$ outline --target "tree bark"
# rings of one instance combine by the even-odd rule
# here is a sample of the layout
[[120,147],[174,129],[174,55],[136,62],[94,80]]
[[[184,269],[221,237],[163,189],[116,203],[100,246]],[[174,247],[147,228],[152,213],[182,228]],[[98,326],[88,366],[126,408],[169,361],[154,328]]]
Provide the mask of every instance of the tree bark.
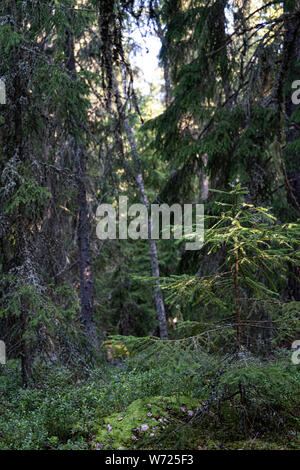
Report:
[[[86,160],[83,145],[77,142],[74,136],[71,136],[71,143],[74,160],[75,177],[77,188],[78,220],[78,249],[80,280],[80,295],[81,311],[80,320],[85,334],[91,342],[92,346],[97,347],[98,344],[96,326],[94,322],[94,286],[92,270],[91,255],[89,235],[88,212],[85,181],[86,179]],[[75,81],[77,77],[74,49],[74,39],[71,31],[67,28],[66,33],[66,43],[65,52],[66,56],[65,65],[69,75]],[[72,20],[72,12],[71,9],[69,12],[70,24]],[[72,122],[74,128],[79,127],[78,123]]]
[[[295,79],[299,79],[300,68],[298,64],[300,60],[300,2],[297,1],[295,6],[292,10],[285,6],[285,12],[287,16],[285,20],[285,31],[283,57],[283,70],[290,73],[286,73]],[[292,100],[292,89],[290,84],[290,93],[287,93],[285,101],[285,110],[288,120],[286,138],[286,144],[288,145],[294,142],[299,136],[299,132],[290,120],[297,106]],[[300,185],[300,171],[289,171],[286,176],[288,183],[288,194],[289,202],[299,210],[300,204],[300,193],[298,189]],[[300,271],[298,267],[294,266],[290,266],[290,274],[288,284],[289,295],[296,301],[300,301]],[[287,158],[292,167],[299,167],[299,154],[294,155],[288,155]]]
[[[152,227],[151,218],[149,211],[150,207],[148,197],[145,188],[143,176],[140,167],[140,160],[133,130],[128,119],[124,113],[121,98],[117,81],[114,75],[113,78],[113,86],[119,115],[122,119],[127,138],[130,146],[134,164],[137,169],[136,173],[134,176],[139,191],[141,203],[146,207],[148,215],[148,239],[152,276],[159,279],[160,273],[156,241],[151,238]],[[154,297],[157,316],[160,335],[160,339],[168,339],[167,324],[164,302],[159,280],[155,280],[154,293]],[[124,91],[126,100],[127,102],[125,79],[123,79]]]
[[[152,229],[151,218],[149,212],[150,207],[147,195],[145,190],[143,177],[141,172],[138,172],[136,179],[137,185],[139,189],[141,201],[147,209],[148,213],[148,238],[150,258],[152,274],[152,277],[159,278],[160,274],[158,257],[156,241],[151,238],[151,233]],[[156,279],[154,289],[154,296],[159,327],[160,335],[160,339],[168,339],[167,325],[164,302],[159,280]]]
[[[14,122],[13,147],[13,151],[17,156],[17,157],[23,164],[26,160],[26,156],[24,150],[24,139],[23,112],[21,102],[21,97],[25,95],[25,92],[19,72],[17,70],[13,83],[14,92],[13,99],[15,110],[13,117]],[[29,387],[32,374],[32,357],[29,342],[26,336],[28,325],[28,321],[29,309],[22,298],[20,307],[21,313],[20,317],[21,329],[21,349],[20,353],[21,361],[22,385],[23,389]],[[16,259],[19,261],[16,263],[23,267],[25,263],[25,246],[26,234],[25,225],[19,216],[17,225],[18,251]],[[19,9],[15,0],[11,1],[11,14],[14,21],[14,25],[16,32],[19,32],[19,25],[22,19]],[[22,55],[20,50],[16,50],[15,57],[16,64],[19,64],[22,60]],[[29,221],[26,221],[26,230],[28,227]]]
[[85,165],[86,165],[84,151],[82,145],[75,145],[74,151],[76,172],[77,192],[78,214],[78,246],[79,260],[80,282],[81,319],[80,319],[85,333],[95,346],[97,345],[97,335],[94,320],[94,284],[93,279],[90,246],[89,235],[88,212],[85,181],[86,170]]

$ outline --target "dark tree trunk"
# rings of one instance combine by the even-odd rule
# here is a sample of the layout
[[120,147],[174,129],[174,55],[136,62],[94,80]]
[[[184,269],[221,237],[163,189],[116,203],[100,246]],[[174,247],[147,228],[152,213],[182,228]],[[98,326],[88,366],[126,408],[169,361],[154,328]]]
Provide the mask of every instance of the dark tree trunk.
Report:
[[[293,80],[299,80],[300,76],[300,69],[299,65],[300,57],[300,7],[299,2],[295,1],[296,5],[292,10],[285,6],[285,12],[287,16],[285,20],[285,31],[283,59],[283,70],[285,71],[289,81],[288,85],[290,91],[286,94],[285,105],[285,109],[288,120],[286,138],[286,144],[289,145],[299,138],[299,131],[293,124],[291,120],[292,116],[298,105],[292,102],[292,96],[293,90],[291,85]],[[295,207],[299,212],[300,206],[300,173],[297,169],[299,167],[299,154],[292,154],[288,152],[286,159],[289,167],[296,169],[288,172],[286,176],[288,181],[288,197],[289,203]],[[288,287],[289,294],[295,301],[300,301],[300,274],[299,267],[291,266]]]
[[[26,159],[24,147],[23,112],[21,102],[21,97],[25,96],[24,85],[23,85],[18,71],[17,70],[13,84],[14,94],[13,92],[14,113],[13,117],[14,123],[14,129],[12,147],[12,151],[20,162],[24,163]],[[32,360],[29,342],[28,338],[26,338],[28,323],[28,314],[29,316],[28,306],[23,303],[23,299],[21,299],[21,307],[20,324],[21,328],[20,349],[22,380],[23,389],[29,386],[32,373]],[[17,227],[18,239],[17,265],[23,266],[25,262],[25,256],[26,230],[23,219],[19,218]],[[21,16],[15,0],[11,2],[11,13],[14,20],[15,29],[18,30],[21,20]],[[17,50],[15,57],[16,64],[19,64],[22,60],[22,56],[20,50]]]
[[21,361],[22,383],[22,387],[27,388],[29,387],[32,375],[32,361],[33,359],[30,344],[28,340],[25,335],[27,330],[28,318],[28,311],[22,304],[21,309],[22,332],[21,351]]
[[92,271],[91,257],[89,237],[88,211],[86,194],[85,177],[86,172],[84,151],[81,145],[75,145],[74,153],[75,159],[77,189],[78,215],[78,245],[79,259],[80,281],[81,316],[81,322],[87,335],[95,344],[96,336],[94,321],[94,287]]
[[[94,321],[94,285],[92,271],[91,255],[89,235],[88,212],[86,192],[86,160],[83,145],[77,142],[75,136],[71,137],[74,162],[75,177],[77,188],[78,218],[78,250],[80,278],[81,323],[85,334],[94,346],[98,345],[96,327]],[[65,64],[70,77],[76,81],[76,66],[74,50],[74,39],[71,31],[66,29],[66,46],[65,51],[66,57]],[[72,125],[74,130],[80,126],[72,121]],[[72,17],[72,13],[70,10],[69,16],[71,23]]]

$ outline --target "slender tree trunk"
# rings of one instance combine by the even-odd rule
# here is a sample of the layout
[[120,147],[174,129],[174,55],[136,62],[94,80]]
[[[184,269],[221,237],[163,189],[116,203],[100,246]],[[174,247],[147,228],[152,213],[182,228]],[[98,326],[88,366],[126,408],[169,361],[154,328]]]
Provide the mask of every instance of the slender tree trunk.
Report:
[[[96,327],[94,321],[94,285],[92,271],[91,255],[89,235],[88,213],[86,189],[86,160],[83,145],[77,142],[73,135],[71,138],[72,151],[74,158],[75,177],[77,188],[78,220],[78,250],[80,278],[80,290],[81,312],[80,320],[85,334],[95,347],[98,345]],[[70,30],[66,30],[66,67],[70,77],[75,80],[77,79],[76,70],[73,33]],[[72,21],[72,11],[70,10],[69,15],[71,24]],[[79,127],[77,122],[73,127]]]
[[[151,218],[149,212],[150,207],[147,195],[145,189],[144,184],[143,177],[141,172],[139,172],[136,178],[137,185],[139,189],[141,201],[147,209],[148,213],[148,238],[150,258],[151,264],[152,276],[158,278],[160,274],[158,257],[156,241],[151,238],[151,233],[152,229]],[[161,339],[166,339],[168,338],[166,317],[163,296],[159,281],[160,280],[156,280],[154,290],[154,296],[159,327],[160,335]]]
[[[152,276],[156,278],[160,276],[159,264],[156,241],[151,238],[152,226],[149,211],[150,207],[148,197],[145,188],[142,172],[140,169],[140,160],[133,130],[128,119],[124,114],[121,98],[117,81],[113,75],[113,84],[119,116],[122,118],[127,138],[130,146],[135,168],[137,169],[136,173],[134,176],[139,191],[141,203],[147,208],[148,216],[148,239]],[[162,291],[161,289],[159,280],[156,280],[154,288],[154,297],[160,335],[160,339],[166,339],[168,338],[165,308]],[[126,83],[124,78],[123,81],[126,102],[128,99],[126,92]]]

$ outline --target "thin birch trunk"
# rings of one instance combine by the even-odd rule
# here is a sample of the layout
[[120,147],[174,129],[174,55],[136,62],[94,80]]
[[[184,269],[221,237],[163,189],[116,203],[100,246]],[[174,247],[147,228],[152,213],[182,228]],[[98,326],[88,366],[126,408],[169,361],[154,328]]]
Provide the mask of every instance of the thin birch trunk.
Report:
[[[152,276],[156,278],[159,278],[160,274],[157,248],[156,241],[151,238],[152,227],[151,218],[149,212],[150,206],[144,183],[142,172],[140,168],[140,160],[133,130],[126,115],[124,115],[123,106],[117,81],[114,75],[113,77],[113,84],[117,105],[119,116],[122,116],[123,123],[128,141],[130,146],[134,164],[137,169],[136,173],[134,176],[139,191],[141,203],[146,207],[148,214],[148,239]],[[161,339],[168,339],[167,327],[167,323],[163,296],[159,280],[155,280],[154,293],[154,297],[157,316],[160,335]],[[126,89],[125,77],[123,77],[124,92],[126,101],[128,100]]]

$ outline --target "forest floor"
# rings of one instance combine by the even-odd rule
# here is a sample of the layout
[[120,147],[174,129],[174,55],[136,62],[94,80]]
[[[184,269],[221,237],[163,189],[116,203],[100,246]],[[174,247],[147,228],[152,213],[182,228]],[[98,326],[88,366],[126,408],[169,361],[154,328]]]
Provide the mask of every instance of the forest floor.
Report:
[[80,377],[64,367],[36,367],[33,386],[27,390],[21,387],[20,361],[10,360],[0,373],[0,449],[65,449],[76,450],[93,449],[98,450],[109,449],[132,450],[136,449],[203,450],[300,449],[300,396],[299,391],[300,367],[291,366],[285,352],[279,357],[262,363],[255,360],[242,364],[235,362],[218,374],[218,360],[206,356],[206,361],[187,371],[185,367],[165,370],[158,361],[157,367],[140,370],[132,359],[127,359],[121,367],[106,363],[90,373],[89,377]]

